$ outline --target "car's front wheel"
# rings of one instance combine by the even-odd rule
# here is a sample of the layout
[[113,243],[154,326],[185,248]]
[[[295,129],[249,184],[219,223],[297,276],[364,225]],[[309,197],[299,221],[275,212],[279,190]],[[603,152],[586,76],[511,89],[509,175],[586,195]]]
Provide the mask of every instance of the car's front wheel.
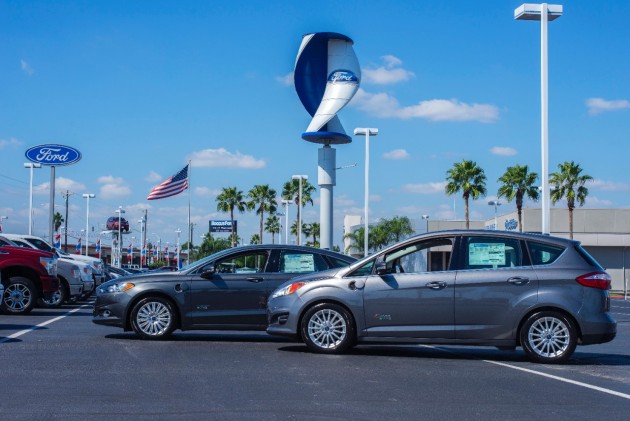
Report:
[[166,299],[159,297],[148,297],[139,301],[134,307],[131,313],[131,324],[132,328],[137,335],[142,338],[155,340],[164,339],[170,336],[175,328],[175,314],[172,304]]
[[521,345],[528,356],[532,361],[542,363],[560,363],[566,361],[573,353],[577,344],[577,331],[572,321],[564,315],[558,312],[552,311],[544,311],[534,314],[529,317],[524,324],[521,330],[520,337]]
[[41,298],[38,304],[43,307],[48,308],[57,308],[61,306],[67,299],[69,294],[69,289],[65,281],[60,279],[60,284],[58,289],[51,297],[47,298]]
[[28,314],[33,309],[38,298],[38,292],[33,282],[28,278],[16,276],[18,277],[9,278],[5,285],[5,289],[0,306],[5,313],[6,314]]
[[343,307],[339,305],[331,303],[321,303],[310,308],[304,315],[301,325],[301,335],[308,348],[315,352],[332,354],[337,353],[342,353],[353,345],[355,340],[355,327],[353,319],[350,313]]

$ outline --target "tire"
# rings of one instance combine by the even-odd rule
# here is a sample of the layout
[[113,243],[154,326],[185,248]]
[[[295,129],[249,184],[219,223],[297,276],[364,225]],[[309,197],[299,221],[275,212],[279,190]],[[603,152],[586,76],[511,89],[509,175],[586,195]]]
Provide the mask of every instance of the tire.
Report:
[[572,321],[567,317],[559,312],[549,311],[543,311],[534,314],[529,317],[524,324],[520,332],[520,339],[521,345],[531,361],[540,363],[553,364],[565,362],[573,353],[577,344],[577,331]]
[[334,354],[342,353],[354,345],[355,341],[355,326],[353,318],[345,308],[339,305],[331,303],[323,303],[314,306],[307,310],[302,319],[301,328],[301,336],[309,349],[317,353]]
[[176,315],[170,302],[164,298],[158,297],[148,297],[139,301],[133,308],[131,314],[131,326],[135,333],[142,339],[157,340],[168,338],[175,328]]
[[5,291],[0,306],[4,314],[21,315],[30,313],[34,307],[38,299],[38,292],[33,282],[27,278],[18,276],[8,279],[4,285],[5,287]]
[[60,284],[59,288],[50,299],[40,298],[38,301],[39,306],[46,308],[58,308],[68,299],[69,291],[68,287],[65,281],[60,279]]

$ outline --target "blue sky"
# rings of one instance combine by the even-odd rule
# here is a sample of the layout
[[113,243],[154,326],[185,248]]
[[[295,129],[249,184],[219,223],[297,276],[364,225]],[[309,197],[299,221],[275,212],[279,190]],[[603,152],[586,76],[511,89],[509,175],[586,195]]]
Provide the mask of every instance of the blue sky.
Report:
[[[188,194],[151,202],[145,199],[151,188],[192,160],[191,201],[196,244],[212,219],[229,219],[229,215],[217,212],[215,198],[222,187],[235,186],[246,192],[255,184],[267,184],[279,191],[292,174],[307,174],[314,185],[317,179],[317,146],[300,139],[310,121],[293,88],[290,77],[302,35],[313,32],[336,31],[351,37],[363,72],[360,92],[338,116],[349,135],[355,127],[377,127],[381,133],[370,142],[370,220],[397,215],[418,219],[425,213],[433,219],[463,219],[463,199],[444,195],[445,172],[462,159],[476,160],[488,177],[488,196],[471,204],[471,219],[490,219],[495,209],[486,203],[496,197],[497,180],[507,167],[519,163],[540,174],[540,23],[512,19],[519,1],[273,1],[0,1],[0,215],[9,217],[3,224],[5,232],[27,233],[29,173],[23,166],[25,149],[38,144],[57,143],[77,148],[84,156],[78,164],[57,168],[57,204],[63,205],[60,191],[70,190],[69,230],[85,228],[86,204],[81,193],[96,193],[90,204],[90,225],[98,227],[122,205],[135,231],[144,209],[148,209],[150,237],[176,242],[175,230],[187,227]],[[576,1],[564,2],[564,15],[549,24],[549,171],[563,161],[577,161],[595,180],[589,187],[588,208],[630,207],[630,181],[626,170],[630,153],[630,31],[627,25],[630,1]],[[337,146],[337,165],[358,165],[338,171],[335,192],[334,244],[341,244],[343,215],[363,213],[365,141],[356,136],[351,144]],[[49,169],[35,170],[34,182],[35,234],[46,236]],[[238,215],[240,235],[247,241],[258,229],[257,215]],[[315,206],[305,208],[304,222],[319,221],[317,193]],[[500,213],[514,210],[514,203],[501,206]]]

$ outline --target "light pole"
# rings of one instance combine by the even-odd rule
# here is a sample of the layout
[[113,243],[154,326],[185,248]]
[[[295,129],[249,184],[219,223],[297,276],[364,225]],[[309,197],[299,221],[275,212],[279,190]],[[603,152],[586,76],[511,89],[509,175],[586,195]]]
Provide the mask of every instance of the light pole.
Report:
[[89,234],[89,208],[90,198],[95,198],[95,194],[83,194],[82,197],[86,199],[86,228],[85,249],[85,255],[88,256],[88,250],[89,244],[88,240]]
[[368,217],[369,193],[369,142],[370,136],[374,136],[378,135],[378,128],[355,128],[354,133],[355,136],[360,135],[364,135],[366,140],[365,169],[365,176],[364,219],[364,256],[368,256],[368,238],[369,234]]
[[548,21],[553,21],[562,15],[563,11],[563,5],[552,5],[545,3],[540,4],[523,4],[514,10],[514,20],[541,20],[541,140],[542,182],[543,186],[541,206],[542,206],[542,234],[550,234],[550,197],[549,182],[548,159],[548,48],[547,33]]
[[176,253],[177,265],[178,269],[181,268],[180,259],[180,237],[181,231],[179,228],[175,231],[177,234],[177,240]]
[[[278,218],[278,221],[280,225],[278,235],[279,233],[279,244],[281,244],[281,239],[282,227],[281,218]],[[276,212],[276,216],[280,217],[285,215],[285,213],[280,212]]]
[[492,200],[488,202],[488,205],[493,206],[494,206],[494,230],[497,230],[498,228],[497,215],[497,207],[501,205],[502,203],[497,200]]
[[140,225],[140,243],[141,243],[139,248],[140,252],[140,268],[143,268],[144,264],[145,257],[146,255],[144,237],[144,219],[139,219],[138,222]]
[[121,227],[121,222],[122,214],[126,212],[125,211],[122,207],[123,206],[118,206],[120,207],[114,211],[119,214],[118,215],[118,234],[117,255],[117,263],[116,267],[120,268],[121,266],[122,248]]
[[160,256],[161,242],[161,238],[157,233],[153,233],[151,234],[155,235],[158,241],[157,248],[157,261],[160,262]]
[[2,221],[9,218],[7,217],[9,216],[0,216],[0,234],[2,231]]
[[302,225],[302,201],[303,187],[302,185],[303,181],[308,179],[308,175],[293,175],[291,179],[299,179],[298,206],[298,228],[297,245],[301,245]]
[[423,220],[426,220],[426,231],[428,234],[429,230],[429,218],[430,216],[426,214],[423,214],[422,217]]
[[291,203],[291,200],[282,200],[282,204],[285,205],[285,244],[288,244],[288,229],[289,225],[288,223],[289,211],[288,209]]
[[24,163],[24,167],[30,169],[30,177],[29,200],[29,229],[28,231],[29,235],[32,235],[32,229],[33,225],[32,221],[33,211],[33,168],[41,168],[41,163]]

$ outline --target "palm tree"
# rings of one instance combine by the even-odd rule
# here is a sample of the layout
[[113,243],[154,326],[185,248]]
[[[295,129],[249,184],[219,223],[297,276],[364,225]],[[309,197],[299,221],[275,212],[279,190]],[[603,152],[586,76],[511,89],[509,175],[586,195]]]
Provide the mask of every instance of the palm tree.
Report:
[[[312,222],[314,223],[309,224],[310,228],[310,233],[309,233],[313,240],[312,245],[314,247],[319,247],[319,244],[318,239],[320,236],[320,223],[316,222]],[[308,238],[308,236],[306,233],[305,236],[306,234]]]
[[260,238],[258,234],[253,234],[250,239],[250,244],[261,244],[261,242]]
[[243,192],[234,187],[223,187],[221,193],[216,197],[217,205],[217,210],[223,212],[229,212],[231,220],[231,243],[233,248],[235,245],[235,240],[237,237],[234,230],[234,211],[235,209],[242,213],[245,211],[246,205],[243,194]]
[[344,235],[344,239],[349,239],[351,242],[349,246],[345,249],[345,253],[350,253],[351,250],[356,250],[356,254],[364,255],[364,245],[365,231],[364,227],[359,227],[353,231]]
[[263,235],[263,224],[265,211],[271,214],[277,211],[276,191],[267,185],[255,185],[248,193],[249,200],[246,207],[250,210],[256,210],[256,214],[260,215],[260,226],[259,237],[260,243],[262,243]]
[[583,206],[589,190],[585,187],[586,182],[594,178],[586,174],[580,175],[583,170],[580,166],[572,161],[558,165],[559,172],[550,174],[550,184],[554,185],[551,191],[551,200],[554,204],[563,198],[566,198],[569,212],[569,224],[570,238],[573,239],[573,210],[577,202],[579,206]]
[[[285,200],[290,200],[298,205],[300,200],[299,197],[299,179],[292,179],[284,184],[282,192],[282,198]],[[308,182],[308,180],[302,179],[302,192],[301,196],[302,207],[308,203],[313,204],[312,194],[316,191],[315,187]],[[300,206],[298,206],[297,220],[301,220],[300,215]]]
[[463,159],[461,163],[455,163],[452,169],[447,172],[447,184],[444,191],[448,195],[452,195],[461,191],[465,204],[465,211],[466,229],[469,229],[469,197],[475,200],[482,196],[486,196],[486,177],[482,168],[477,165],[476,162]]
[[64,221],[64,219],[60,212],[56,212],[53,215],[54,232],[58,232],[59,229]]
[[389,234],[387,243],[393,243],[401,241],[401,240],[414,234],[416,232],[412,227],[410,219],[408,217],[404,217],[394,216],[391,220],[385,219],[382,222],[386,229]]
[[267,218],[267,219],[264,227],[265,231],[272,234],[272,244],[275,244],[275,234],[280,234],[281,229],[280,218],[276,215],[272,215]]
[[[290,228],[290,232],[291,234],[296,236],[296,240],[297,239],[298,233],[298,220],[295,220],[291,226]],[[307,226],[303,221],[301,229],[303,235],[308,229]],[[301,240],[300,243],[301,245]]]
[[537,201],[539,197],[539,192],[537,184],[538,174],[534,172],[528,172],[528,165],[522,166],[517,164],[511,167],[508,167],[506,171],[497,181],[503,184],[499,188],[497,198],[505,197],[509,203],[516,198],[516,203],[518,215],[518,221],[519,229],[522,233],[522,213],[523,199],[528,198]]

